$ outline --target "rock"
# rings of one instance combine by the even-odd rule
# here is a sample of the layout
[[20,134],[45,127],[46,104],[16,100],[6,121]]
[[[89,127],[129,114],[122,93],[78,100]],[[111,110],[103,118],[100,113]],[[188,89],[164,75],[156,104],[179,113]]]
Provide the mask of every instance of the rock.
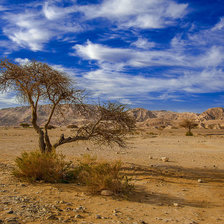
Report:
[[113,192],[109,190],[102,190],[101,193],[102,196],[109,196],[113,195]]
[[202,183],[204,182],[200,179],[198,179],[198,183]]
[[148,158],[150,159],[154,159],[153,158],[150,154]]
[[76,217],[74,218],[79,219],[84,218],[80,215],[78,214],[74,216]]
[[19,224],[18,219],[17,221],[17,217],[11,217],[13,218],[9,218],[5,219],[5,223],[10,224]]
[[82,206],[80,206],[76,208],[75,211],[78,212],[85,212],[86,208]]
[[179,204],[178,203],[174,203],[173,204],[175,207],[179,207]]
[[47,220],[58,220],[58,216],[57,218],[56,215],[53,214],[49,216],[48,215]]
[[12,210],[10,210],[6,213],[9,214],[13,214],[15,212]]
[[101,215],[96,215],[96,219],[102,219]]
[[114,208],[113,213],[119,213],[121,212],[116,209],[115,210]]
[[166,162],[170,161],[169,160],[169,158],[167,157],[161,157],[161,161]]

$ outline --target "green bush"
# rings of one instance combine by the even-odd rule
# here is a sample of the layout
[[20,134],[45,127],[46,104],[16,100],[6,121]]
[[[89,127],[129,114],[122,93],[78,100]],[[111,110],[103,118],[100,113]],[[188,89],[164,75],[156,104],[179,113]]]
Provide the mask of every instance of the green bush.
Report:
[[120,161],[116,161],[112,163],[95,161],[97,160],[96,159],[89,156],[84,156],[77,166],[76,174],[79,181],[81,183],[85,185],[89,188],[92,193],[99,193],[103,190],[109,190],[116,194],[123,193],[121,194],[126,194],[133,190],[133,185],[130,184],[130,179],[126,178],[128,177],[121,174],[121,163]]
[[71,163],[69,163],[64,160],[64,156],[61,154],[57,154],[56,152],[46,153],[42,153],[38,151],[33,151],[31,152],[24,152],[21,156],[16,158],[15,163],[16,163],[16,167],[13,173],[16,177],[30,181],[39,181],[41,180],[45,182],[52,182],[50,183],[59,182],[66,182],[70,181],[75,178],[72,176],[70,171],[71,171],[70,167]]

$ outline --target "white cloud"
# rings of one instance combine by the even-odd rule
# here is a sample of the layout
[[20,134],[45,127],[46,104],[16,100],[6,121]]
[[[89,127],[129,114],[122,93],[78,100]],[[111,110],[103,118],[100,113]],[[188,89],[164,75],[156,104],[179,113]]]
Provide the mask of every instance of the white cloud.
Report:
[[5,11],[9,9],[4,6],[0,5],[0,11]]
[[[75,3],[68,7],[61,7],[64,5],[59,1],[46,1],[32,6],[28,4],[23,7],[26,7],[22,13],[21,10],[10,11],[2,15],[2,18],[7,22],[3,29],[4,34],[18,46],[31,49],[33,51],[39,51],[44,49],[44,45],[54,38],[55,39],[64,39],[64,35],[70,33],[76,33],[83,30],[82,26],[86,26],[84,25],[87,20],[97,18],[104,17],[111,21],[116,23],[119,28],[137,27],[140,28],[162,28],[174,24],[177,19],[181,18],[186,14],[187,4],[179,4],[172,0],[104,0],[101,4],[79,5]],[[42,6],[42,10],[39,10],[40,6]],[[79,16],[81,12],[84,16]]]
[[14,106],[19,103],[16,101],[16,96],[12,96],[6,93],[0,93],[0,107],[3,107],[1,108],[8,106],[14,105]]
[[28,63],[31,61],[27,58],[16,58],[15,61],[16,62],[20,64],[21,65],[23,65]]
[[89,41],[84,45],[76,45],[72,48],[75,49],[77,54],[85,59],[93,60],[97,60],[101,65],[106,63],[107,64],[115,64],[121,68],[125,66],[142,67],[156,66],[161,65],[165,65],[169,66],[170,65],[175,66],[186,65],[186,62],[182,60],[182,58],[176,55],[175,52],[168,51],[148,50],[150,51],[140,49],[140,50],[133,49],[129,48],[112,48],[104,45],[98,44],[94,44]]
[[116,22],[120,26],[132,27],[147,28],[161,28],[165,27],[174,23],[176,19],[181,18],[186,14],[187,4],[179,4],[171,0],[137,0],[139,1],[133,0],[103,0],[102,4],[94,5],[90,5],[78,8],[83,12],[88,19],[98,18],[99,17],[103,17]]
[[183,43],[176,38],[174,38],[171,43],[171,48],[164,50],[152,50],[142,49],[145,45],[149,44],[148,48],[151,44],[145,40],[136,42],[131,44],[139,46],[138,50],[130,48],[113,48],[103,45],[99,44],[95,44],[89,41],[83,45],[76,45],[72,48],[75,49],[77,55],[87,60],[96,60],[101,67],[108,67],[119,70],[123,69],[126,66],[139,67],[162,66],[180,66],[184,67],[193,68],[203,68],[212,67],[220,65],[224,62],[224,47],[219,47],[213,46],[207,49],[199,54],[195,55],[190,54],[190,55],[186,52],[187,48],[184,41]]
[[9,14],[4,18],[9,20],[10,23],[11,24],[3,28],[3,32],[14,42],[19,46],[23,47],[27,47],[34,51],[42,50],[43,46],[43,44],[47,43],[50,39],[52,34],[51,35],[51,31],[47,29],[48,28],[44,26],[44,21],[36,19],[38,18],[37,14],[31,13],[23,13],[25,14],[12,15],[14,14]]
[[67,15],[71,13],[76,12],[77,10],[75,6],[69,7],[58,7],[54,5],[55,1],[52,5],[52,2],[50,2],[46,1],[43,6],[43,12],[45,16],[48,20],[54,20],[61,19]]
[[43,50],[45,44],[54,38],[55,39],[59,39],[63,37],[63,35],[70,33],[76,33],[82,29],[80,25],[71,18],[66,16],[69,10],[54,7],[50,7],[47,2],[43,6],[43,11],[38,10],[34,7],[31,9],[27,9],[23,12],[19,12],[13,13],[12,12],[3,14],[2,18],[7,22],[3,29],[4,34],[15,43],[19,46],[23,48],[28,48],[34,51],[38,51]]
[[217,23],[212,30],[214,31],[219,30],[223,30],[224,28],[224,17],[223,17],[219,20],[221,21]]
[[148,41],[146,38],[138,38],[138,40],[134,42],[130,45],[135,46],[138,48],[147,49],[152,48],[156,46],[156,43]]
[[[127,48],[113,48],[100,44],[95,44],[89,41],[83,45],[75,45],[76,54],[86,60],[96,60],[99,69],[84,74],[80,82],[88,90],[93,91],[95,97],[103,96],[108,99],[129,99],[133,102],[137,99],[144,100],[143,98],[152,99],[177,99],[179,93],[188,94],[222,92],[224,84],[224,53],[223,30],[212,28],[198,32],[196,35],[189,34],[185,40],[181,35],[175,36],[171,41],[169,49],[162,50],[152,49],[147,50],[143,47],[148,43],[147,39],[143,39],[139,38],[137,42],[132,43],[131,46],[135,46],[139,49]],[[152,78],[151,74],[144,73],[144,76],[139,74],[135,75],[129,75],[129,67],[148,67],[155,66],[169,66],[170,69],[156,75],[154,72]],[[156,93],[158,96],[149,96]]]
[[173,93],[177,92],[194,93],[206,93],[223,91],[224,79],[224,72],[220,70],[205,70],[201,72],[196,72],[181,74],[179,77],[173,78],[158,77],[158,78],[148,76],[134,76],[112,71],[110,72],[102,69],[98,69],[98,70],[91,72],[85,74],[82,79],[79,80],[82,86],[88,90],[92,91],[95,97],[103,96],[109,99],[130,99],[132,96],[140,100],[143,100],[144,96],[153,93],[162,93],[157,97],[153,99],[165,99],[172,98]]
[[203,56],[198,59],[197,63],[202,66],[207,67],[211,66],[215,67],[221,65],[223,62],[224,64],[224,47],[220,47],[214,46],[209,49],[208,50]]

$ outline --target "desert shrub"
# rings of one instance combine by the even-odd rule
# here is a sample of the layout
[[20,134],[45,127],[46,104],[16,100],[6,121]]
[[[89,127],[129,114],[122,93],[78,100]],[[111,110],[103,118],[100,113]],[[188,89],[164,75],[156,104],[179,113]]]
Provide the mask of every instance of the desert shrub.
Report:
[[152,135],[159,135],[156,133],[152,132],[148,132],[145,134]]
[[191,131],[187,131],[186,134],[186,136],[193,136],[193,133]]
[[71,163],[69,163],[64,160],[66,158],[61,154],[57,154],[56,152],[46,153],[42,153],[39,151],[33,151],[31,152],[26,152],[22,153],[22,155],[16,158],[15,163],[16,163],[16,167],[13,173],[16,177],[30,181],[39,181],[41,180],[45,182],[49,182],[53,183],[58,182],[66,182],[70,181],[74,178],[73,173],[71,176],[70,167]]
[[71,129],[78,128],[78,126],[74,124],[70,124],[72,125],[68,125],[67,128],[73,128]]
[[89,188],[92,193],[98,193],[102,191],[103,190],[109,190],[116,194],[127,194],[131,191],[133,190],[133,185],[130,184],[130,179],[128,179],[128,177],[121,174],[121,163],[120,161],[116,161],[111,163],[105,162],[100,162],[95,160],[97,159],[89,156],[84,156],[79,162],[78,166],[77,167],[76,174],[79,181],[81,183],[85,185]]
[[20,126],[24,128],[27,128],[31,126],[27,123],[21,123]]

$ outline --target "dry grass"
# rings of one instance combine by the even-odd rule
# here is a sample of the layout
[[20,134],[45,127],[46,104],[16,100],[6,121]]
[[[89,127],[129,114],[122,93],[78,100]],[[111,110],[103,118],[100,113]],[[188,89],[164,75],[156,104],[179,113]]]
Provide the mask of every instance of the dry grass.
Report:
[[42,153],[39,151],[35,151],[31,152],[25,152],[15,159],[16,167],[13,173],[18,178],[32,182],[37,181],[41,181],[53,183],[63,182],[64,183],[75,182],[75,181],[87,186],[91,193],[95,194],[99,193],[103,190],[109,190],[116,194],[127,194],[133,190],[133,185],[130,184],[130,180],[125,176],[121,174],[122,169],[120,161],[111,162],[111,163],[103,161],[98,161],[94,158],[86,155],[76,161],[76,165],[70,162],[65,162],[65,156],[61,154],[57,154],[56,152],[48,153]]
[[22,153],[20,157],[17,157],[15,161],[16,165],[16,167],[13,173],[15,176],[25,180],[33,182],[34,181],[39,181],[41,180],[45,182],[52,182],[50,183],[59,182],[67,182],[69,178],[70,163],[69,163],[64,160],[64,156],[62,154],[58,154],[54,152],[50,153],[44,153],[44,154],[38,151],[35,151],[31,152],[26,152]]
[[89,155],[85,155],[79,162],[79,163],[77,167],[77,172],[78,180],[83,184],[87,186],[91,192],[95,194],[99,193],[103,190],[109,190],[116,194],[127,194],[131,191],[133,190],[133,185],[130,184],[130,180],[127,176],[123,176],[121,173],[122,168],[121,165],[122,165],[120,161],[117,161],[110,163],[102,161],[96,161],[96,158],[90,157]]

